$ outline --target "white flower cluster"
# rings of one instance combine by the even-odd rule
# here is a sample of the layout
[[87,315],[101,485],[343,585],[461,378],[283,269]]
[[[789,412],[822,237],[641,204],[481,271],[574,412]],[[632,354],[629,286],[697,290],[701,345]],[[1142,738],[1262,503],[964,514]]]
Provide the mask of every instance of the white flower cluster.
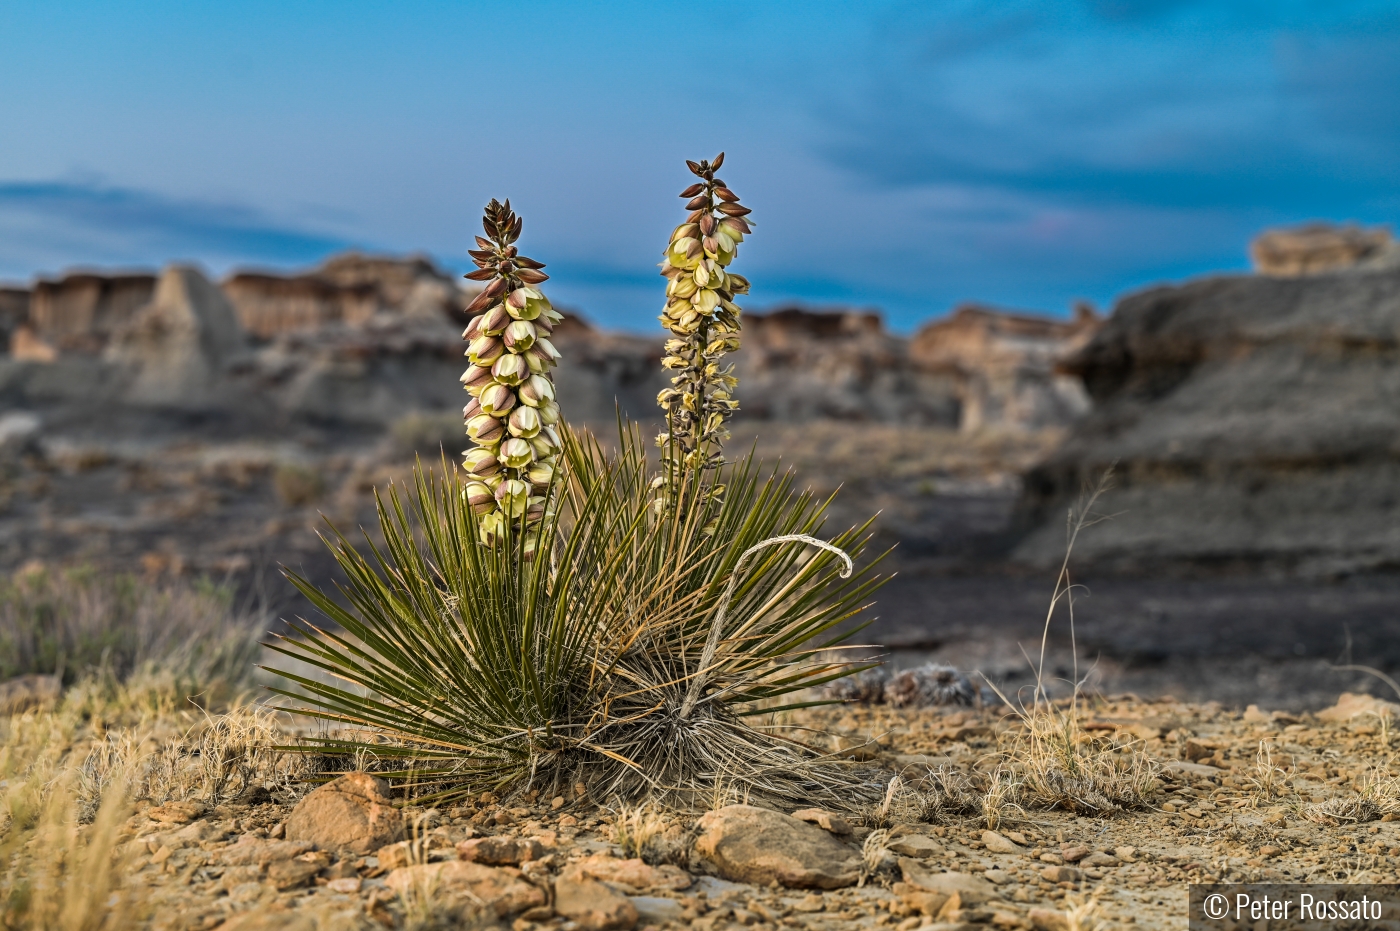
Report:
[[660,484],[672,479],[676,469],[711,469],[723,463],[721,448],[728,435],[725,424],[739,405],[732,395],[737,382],[730,367],[720,365],[723,355],[740,347],[741,309],[733,300],[750,289],[745,277],[727,271],[741,241],[753,230],[744,217],[751,212],[715,173],[724,161],[723,152],[712,161],[687,162],[691,171],[701,179],[680,194],[688,199],[689,217],[673,231],[661,268],[668,280],[667,304],[659,320],[674,335],[666,344],[662,365],[674,372],[670,387],[661,391],[657,400],[667,417],[667,431],[657,439],[669,466]]
[[542,264],[519,254],[515,244],[523,224],[508,205],[491,200],[482,223],[489,238],[476,237],[480,249],[470,253],[479,270],[466,277],[490,282],[467,310],[476,313],[462,337],[470,343],[466,352],[470,365],[460,379],[472,399],[462,410],[468,435],[477,447],[464,452],[464,468],[472,476],[464,491],[478,516],[482,538],[489,542],[502,533],[507,520],[517,521],[526,531],[525,551],[532,553],[538,542],[528,531],[544,515],[549,488],[554,482],[561,445],[555,426],[561,417],[550,372],[560,356],[548,337],[562,317],[535,285],[547,279]]

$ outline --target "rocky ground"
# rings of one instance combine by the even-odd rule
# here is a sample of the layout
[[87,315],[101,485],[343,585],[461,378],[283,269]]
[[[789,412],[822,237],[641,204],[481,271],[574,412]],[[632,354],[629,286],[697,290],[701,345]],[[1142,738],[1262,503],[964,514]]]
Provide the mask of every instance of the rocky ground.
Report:
[[[1400,707],[1346,694],[1335,707],[1313,715],[1117,697],[1089,702],[1078,720],[1086,740],[1143,751],[1153,761],[1146,806],[1101,816],[985,804],[981,812],[919,821],[898,805],[858,815],[806,810],[791,816],[722,800],[700,817],[622,809],[569,793],[502,800],[490,795],[443,809],[397,808],[376,779],[356,774],[314,791],[252,788],[217,806],[179,800],[144,807],[119,830],[129,897],[150,911],[150,927],[178,929],[420,928],[499,925],[516,929],[720,928],[1005,928],[1182,927],[1189,883],[1209,881],[1400,881],[1400,796],[1396,792],[1394,714]],[[929,772],[973,772],[1002,762],[1018,720],[992,707],[911,710],[851,705],[812,710],[788,722],[829,730],[849,756],[899,774],[905,786],[920,786]]]

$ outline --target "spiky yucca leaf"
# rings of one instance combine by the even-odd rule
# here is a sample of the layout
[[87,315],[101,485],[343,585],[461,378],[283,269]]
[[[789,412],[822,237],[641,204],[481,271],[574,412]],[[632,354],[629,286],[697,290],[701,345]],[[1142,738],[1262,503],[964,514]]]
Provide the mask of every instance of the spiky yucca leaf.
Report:
[[[318,667],[345,686],[282,672],[296,687],[282,690],[312,715],[388,737],[331,735],[315,743],[330,752],[404,756],[403,774],[452,792],[540,781],[553,786],[584,782],[596,797],[660,795],[676,800],[707,798],[721,782],[751,797],[850,804],[866,793],[861,776],[797,743],[745,725],[743,715],[779,710],[790,693],[847,673],[849,666],[816,658],[842,641],[879,581],[866,566],[849,578],[842,560],[799,543],[757,544],[820,531],[825,505],[776,470],[765,476],[751,455],[724,469],[724,495],[682,485],[678,494],[685,507],[655,509],[645,448],[637,428],[622,423],[616,453],[566,428],[558,507],[548,509],[537,557],[527,560],[520,540],[483,545],[458,472],[417,469],[411,496],[394,487],[378,503],[384,546],[357,549],[336,532],[327,540],[348,579],[337,597],[292,572],[289,578],[339,629],[303,625],[273,648]],[[835,536],[829,543],[859,558],[868,538],[865,526]]]

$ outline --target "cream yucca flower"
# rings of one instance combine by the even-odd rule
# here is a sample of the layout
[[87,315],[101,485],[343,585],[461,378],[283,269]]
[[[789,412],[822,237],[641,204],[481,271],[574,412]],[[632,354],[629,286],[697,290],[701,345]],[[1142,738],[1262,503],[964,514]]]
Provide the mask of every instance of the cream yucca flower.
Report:
[[[478,517],[481,534],[488,541],[504,530],[506,520],[523,521],[526,530],[539,521],[554,477],[562,442],[555,428],[559,418],[553,382],[548,373],[560,356],[548,337],[562,317],[535,286],[547,279],[542,264],[519,254],[516,245],[523,223],[508,206],[493,199],[486,207],[483,225],[488,238],[475,237],[480,248],[469,252],[478,269],[465,277],[489,283],[466,310],[475,315],[463,334],[469,366],[460,379],[472,399],[463,409],[466,432],[477,446],[463,453],[463,467],[473,478],[464,491]],[[533,552],[534,540],[527,536],[526,552]]]
[[736,295],[749,292],[749,281],[726,270],[737,254],[737,246],[752,229],[745,217],[750,211],[715,173],[725,161],[723,152],[712,161],[686,162],[691,172],[701,179],[679,195],[688,199],[689,217],[673,231],[660,271],[667,279],[667,304],[659,320],[675,337],[667,341],[662,365],[673,372],[671,386],[658,394],[658,404],[666,413],[667,429],[657,440],[663,451],[665,472],[658,480],[658,486],[674,485],[683,470],[716,470],[723,462],[722,447],[729,434],[725,424],[739,405],[732,395],[736,382],[731,366],[721,367],[722,356],[740,347],[741,309],[734,301]]

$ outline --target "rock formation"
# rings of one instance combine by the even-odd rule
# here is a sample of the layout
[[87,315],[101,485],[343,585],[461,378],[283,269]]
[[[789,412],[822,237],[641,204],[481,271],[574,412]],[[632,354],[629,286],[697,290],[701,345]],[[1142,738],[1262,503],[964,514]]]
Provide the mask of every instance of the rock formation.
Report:
[[950,373],[961,405],[957,423],[965,432],[991,427],[1038,429],[1070,424],[1089,410],[1089,400],[1078,378],[1055,368],[1058,362],[1084,345],[1102,322],[1089,306],[1081,304],[1070,322],[970,305],[961,306],[948,318],[927,324],[916,333],[909,348],[910,358],[923,370]]
[[221,389],[229,365],[246,350],[246,337],[226,296],[197,269],[190,266],[171,266],[161,276],[153,299],[115,331],[103,358],[132,377],[123,395],[128,403],[145,406],[197,409],[220,407],[227,403]]
[[[165,272],[158,290],[154,276],[80,274],[0,294],[0,335],[8,334],[10,360],[0,367],[0,393],[21,404],[100,398],[149,406],[260,411],[301,420],[383,427],[416,411],[446,414],[459,409],[463,311],[472,294],[426,259],[374,257],[349,252],[303,274],[235,273],[216,288],[191,268]],[[1083,391],[1072,377],[1053,372],[1054,360],[1086,338],[1098,322],[1090,316],[1069,323],[978,308],[963,308],[952,319],[926,326],[912,341],[886,330],[875,312],[815,312],[793,307],[747,316],[743,348],[733,356],[742,387],[742,418],[798,423],[818,419],[963,428],[1039,429],[1067,424],[1084,411]],[[573,422],[610,424],[618,407],[633,417],[656,419],[655,397],[668,381],[660,366],[663,337],[598,331],[574,314],[555,332],[554,341],[564,355],[556,380]]]
[[1369,270],[1400,267],[1400,246],[1387,228],[1364,229],[1358,226],[1315,223],[1298,227],[1265,231],[1251,243],[1250,253],[1256,270],[1262,274],[1280,277],[1296,277],[1354,268]]
[[1015,550],[1018,557],[1039,564],[1056,565],[1064,550],[1064,514],[1084,486],[1117,461],[1117,487],[1101,501],[1100,512],[1119,516],[1084,533],[1075,552],[1081,560],[1128,569],[1161,569],[1170,565],[1255,567],[1324,575],[1400,565],[1400,270],[1338,273],[1293,279],[1245,276],[1218,277],[1144,291],[1123,299],[1102,329],[1063,367],[1082,379],[1095,407],[1051,458],[1028,475],[1021,507],[1023,525],[1031,529]]
[[30,293],[27,324],[33,337],[60,353],[95,355],[102,352],[113,334],[128,322],[138,310],[149,302],[155,290],[156,278],[148,274],[108,275],[84,272],[67,275],[57,280],[39,279]]
[[0,287],[0,351],[8,351],[12,334],[22,325],[27,323],[29,315],[30,293],[28,289],[9,287]]
[[959,419],[957,374],[946,367],[921,365],[911,358],[908,341],[885,330],[878,313],[845,311],[817,314],[798,308],[786,308],[771,313],[746,315],[742,349],[733,356],[742,387],[741,417],[796,422],[828,418],[856,421],[957,426]]
[[268,340],[285,333],[309,330],[333,323],[361,326],[379,313],[457,322],[472,292],[458,287],[455,281],[422,256],[400,260],[384,257],[368,257],[354,252],[334,257],[312,272],[290,276],[243,271],[230,276],[222,285],[244,328],[257,339]]

